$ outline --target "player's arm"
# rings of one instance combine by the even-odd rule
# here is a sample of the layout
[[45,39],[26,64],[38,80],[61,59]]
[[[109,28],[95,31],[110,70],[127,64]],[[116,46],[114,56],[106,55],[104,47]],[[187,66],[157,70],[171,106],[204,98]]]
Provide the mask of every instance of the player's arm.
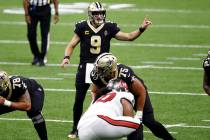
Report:
[[129,33],[127,33],[120,31],[115,35],[115,38],[119,40],[126,41],[132,41],[139,37],[147,28],[148,26],[152,24],[152,23],[146,16],[142,24],[139,29],[136,30]]
[[58,0],[53,0],[54,8],[55,14],[53,18],[54,20],[54,24],[56,24],[59,20],[58,6],[58,2],[59,4]]
[[206,93],[210,96],[210,87],[207,83],[208,79],[208,77],[206,73],[207,72],[204,72],[203,81],[203,88]]
[[143,84],[137,79],[135,79],[131,85],[131,89],[133,94],[135,95],[136,101],[136,110],[137,112],[136,117],[137,117],[141,118],[142,116],[144,106],[146,97],[146,90]]
[[134,117],[133,107],[131,103],[126,99],[122,98],[121,101],[121,103],[123,107],[123,116],[127,116]]
[[23,0],[23,6],[25,14],[25,19],[26,23],[30,24],[31,22],[31,21],[28,9],[29,5],[29,4],[28,0]]
[[64,67],[64,65],[69,63],[69,60],[72,54],[74,49],[80,41],[80,39],[78,35],[76,34],[75,33],[71,40],[68,44],[65,50],[65,55],[63,60],[61,64],[61,67]]
[[93,82],[91,89],[92,101],[95,101],[95,99],[97,95],[96,94],[98,93],[99,89]]
[[26,90],[24,94],[16,101],[13,102],[5,99],[6,98],[0,97],[0,105],[3,105],[16,110],[27,111],[29,111],[31,108],[31,101],[30,96],[28,90]]

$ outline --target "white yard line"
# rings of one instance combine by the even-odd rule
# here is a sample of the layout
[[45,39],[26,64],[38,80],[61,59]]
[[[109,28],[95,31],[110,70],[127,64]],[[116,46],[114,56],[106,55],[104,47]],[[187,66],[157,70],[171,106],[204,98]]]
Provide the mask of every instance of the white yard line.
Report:
[[[129,66],[132,67],[134,69],[147,69],[145,68],[152,69],[161,69],[176,70],[196,70],[200,71],[204,69],[200,68],[192,67],[176,67],[158,66],[148,65],[144,65],[142,66]],[[25,66],[29,66],[32,64],[28,63],[12,62],[0,62],[0,65],[14,65]],[[46,66],[53,67],[60,67],[60,64],[48,64],[50,63],[46,64]],[[69,65],[65,66],[67,67],[76,67],[79,65],[77,64],[71,64]]]
[[[195,126],[187,125],[183,123],[177,123],[179,124],[174,124],[173,127],[174,127],[178,128],[176,127],[187,128],[201,128],[210,129],[210,126]],[[22,118],[7,118],[1,117],[3,118],[0,118],[1,121],[32,121],[30,119]],[[57,120],[49,119],[45,119],[46,122],[50,122],[63,123],[73,123],[73,121],[71,120]],[[169,125],[166,124],[163,126],[171,126],[168,124]]]
[[[210,29],[210,25],[189,25],[185,24],[187,25],[183,25],[179,24],[181,25],[169,24],[162,24],[158,25],[152,25],[151,28],[174,28],[178,29],[176,28],[185,29]],[[3,25],[9,25],[22,26],[26,26],[26,23],[23,21],[0,21],[0,24]],[[72,22],[64,23],[66,22],[62,22],[58,24],[55,25],[58,26],[73,26],[76,24]],[[136,27],[139,25],[133,24],[119,24],[120,27]],[[53,23],[52,26],[55,26]]]
[[[210,48],[210,45],[195,45],[179,44],[165,44],[149,43],[137,43],[129,42],[131,43],[122,42],[120,43],[111,43],[112,46],[131,46],[148,47],[152,47],[157,48],[161,47],[166,48]],[[28,44],[28,41],[24,40],[0,40],[0,44]],[[68,43],[69,42],[57,41],[51,41],[50,44],[57,45],[67,45]],[[41,41],[37,42],[40,43],[40,42]]]
[[[160,95],[180,95],[195,96],[209,96],[207,94],[201,93],[191,93],[177,92],[172,92],[168,91],[170,92],[166,92],[162,91],[164,92],[160,91],[162,92],[153,91],[149,91],[149,94]],[[55,88],[57,89],[50,88],[46,88],[43,90],[48,91],[54,92],[55,91],[60,93],[63,92],[76,92],[76,90],[74,89],[59,89]],[[87,91],[90,92],[90,90]]]

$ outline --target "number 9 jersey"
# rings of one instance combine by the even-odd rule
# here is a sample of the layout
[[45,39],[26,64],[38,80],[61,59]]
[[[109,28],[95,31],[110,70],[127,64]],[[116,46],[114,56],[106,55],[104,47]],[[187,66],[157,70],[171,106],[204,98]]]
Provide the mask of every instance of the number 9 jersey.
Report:
[[83,63],[93,63],[99,54],[110,51],[110,40],[115,37],[115,36],[120,30],[117,26],[117,24],[115,23],[110,22],[106,22],[101,25],[97,28],[93,27],[88,19],[87,21],[83,21],[76,23],[74,32],[79,36],[80,40],[80,64]]

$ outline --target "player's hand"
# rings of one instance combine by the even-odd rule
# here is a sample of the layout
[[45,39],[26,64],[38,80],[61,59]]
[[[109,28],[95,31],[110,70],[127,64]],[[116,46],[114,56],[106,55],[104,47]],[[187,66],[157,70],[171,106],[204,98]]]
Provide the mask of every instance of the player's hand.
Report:
[[64,58],[61,64],[61,68],[62,66],[64,69],[65,65],[69,64],[69,59],[65,58],[65,60]]
[[146,16],[144,19],[144,20],[141,25],[141,27],[145,29],[150,25],[152,24],[151,20],[148,20],[150,19]]
[[55,14],[53,18],[53,23],[55,24],[59,22],[59,15],[57,14]]
[[140,119],[140,120],[142,124],[143,118],[143,112],[141,111],[137,111],[135,117],[136,118]]
[[25,21],[27,24],[31,24],[31,19],[30,15],[25,15]]
[[0,97],[0,106],[3,105],[4,105],[5,100],[6,99],[1,96]]

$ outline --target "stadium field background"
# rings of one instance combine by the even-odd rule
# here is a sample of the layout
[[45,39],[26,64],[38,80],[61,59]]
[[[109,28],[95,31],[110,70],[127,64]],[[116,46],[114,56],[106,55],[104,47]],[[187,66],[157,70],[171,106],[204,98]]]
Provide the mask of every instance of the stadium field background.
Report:
[[[122,1],[116,0],[107,0],[102,2],[107,9],[107,20],[117,22],[122,31],[128,32],[137,29],[146,15],[152,20],[153,24],[141,37],[132,42],[124,42],[113,39],[111,45],[111,52],[118,57],[119,62],[131,66],[138,75],[143,78],[148,88],[150,96],[154,109],[156,119],[165,125],[170,132],[179,140],[210,140],[210,98],[204,92],[202,88],[203,73],[202,64],[203,60],[206,56],[207,52],[210,47],[210,8],[209,10],[210,1],[206,0],[149,0],[126,0]],[[51,44],[48,53],[48,61],[47,66],[41,67],[31,66],[32,57],[26,37],[26,28],[22,7],[22,1],[18,0],[0,0],[0,68],[12,75],[19,75],[34,78],[43,85],[45,92],[45,102],[43,112],[47,125],[49,140],[68,140],[67,135],[72,126],[72,110],[74,101],[75,91],[74,84],[76,71],[79,60],[79,45],[75,50],[71,60],[71,64],[64,69],[59,66],[64,56],[64,50],[68,42],[71,38],[73,34],[75,22],[82,20],[87,19],[87,12],[86,7],[90,1],[86,1],[60,0],[60,22],[56,25],[51,25]],[[0,140],[37,140],[38,138],[32,123],[27,117],[25,112],[16,111],[11,113],[0,116]],[[145,140],[158,140],[145,126]],[[83,109],[86,110],[91,100],[90,92],[88,92]],[[40,33],[38,32],[39,41],[40,39]],[[66,10],[65,6],[70,6]],[[70,10],[75,10],[72,14]]]

